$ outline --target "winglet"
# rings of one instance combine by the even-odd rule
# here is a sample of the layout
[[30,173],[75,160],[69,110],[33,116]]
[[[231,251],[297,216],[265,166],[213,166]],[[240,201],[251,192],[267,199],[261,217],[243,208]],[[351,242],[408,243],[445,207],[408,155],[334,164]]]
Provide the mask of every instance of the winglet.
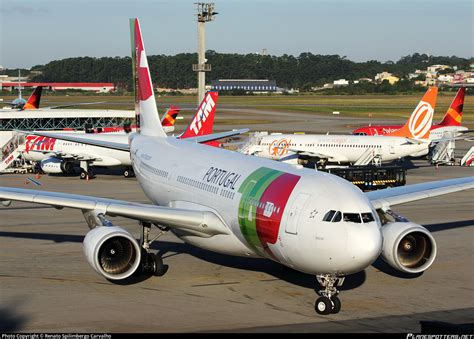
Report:
[[137,124],[137,129],[141,134],[149,136],[166,137],[166,134],[163,129],[159,117],[152,85],[150,73],[138,19],[130,19],[130,26],[133,33],[131,34],[133,67],[134,69],[134,82],[136,87],[135,92],[135,105]]
[[214,91],[207,92],[196,113],[190,124],[188,125],[186,129],[180,137],[181,138],[186,138],[212,134],[214,121],[218,98],[218,92]]
[[42,86],[37,86],[30,96],[27,101],[23,107],[24,110],[37,109],[39,108],[41,98],[42,90]]
[[386,135],[411,138],[416,139],[428,139],[430,134],[434,112],[437,97],[438,89],[437,87],[430,87],[425,94],[417,106],[404,126],[400,129]]
[[465,88],[463,87],[458,90],[458,91],[443,119],[439,125],[446,126],[460,126],[462,119],[463,108],[465,93]]

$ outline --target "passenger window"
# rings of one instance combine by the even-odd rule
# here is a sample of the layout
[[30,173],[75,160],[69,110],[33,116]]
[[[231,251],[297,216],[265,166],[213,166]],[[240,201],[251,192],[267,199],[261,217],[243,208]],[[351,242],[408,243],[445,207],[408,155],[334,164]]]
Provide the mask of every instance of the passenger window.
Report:
[[336,212],[335,210],[330,210],[330,211],[326,213],[323,219],[323,221],[329,222],[331,221],[333,217]]
[[335,215],[332,221],[333,222],[340,222],[342,219],[342,214],[339,210]]
[[369,212],[370,213],[362,213],[361,215],[363,223],[367,223],[372,222],[375,220],[373,214]]
[[346,222],[361,223],[361,221],[360,214],[356,213],[344,213],[343,220]]

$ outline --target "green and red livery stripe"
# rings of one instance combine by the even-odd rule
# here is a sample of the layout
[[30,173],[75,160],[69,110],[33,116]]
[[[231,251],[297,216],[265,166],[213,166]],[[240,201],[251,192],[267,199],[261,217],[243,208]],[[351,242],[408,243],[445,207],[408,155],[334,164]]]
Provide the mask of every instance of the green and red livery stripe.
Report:
[[272,255],[267,244],[274,244],[277,240],[283,213],[289,198],[300,177],[295,175],[264,167],[255,171],[247,177],[238,190],[242,194],[239,206],[239,213],[238,218],[241,231],[249,245],[260,253],[264,251]]

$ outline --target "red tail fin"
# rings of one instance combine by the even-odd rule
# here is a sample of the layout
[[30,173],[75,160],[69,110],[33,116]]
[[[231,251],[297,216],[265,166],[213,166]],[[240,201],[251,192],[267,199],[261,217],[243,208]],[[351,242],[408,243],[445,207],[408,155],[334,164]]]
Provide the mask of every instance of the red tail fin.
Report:
[[170,107],[164,116],[161,122],[162,122],[162,126],[167,127],[169,127],[174,126],[176,119],[180,111],[180,108],[177,106],[170,106]]
[[24,110],[37,109],[39,108],[40,104],[41,97],[42,91],[42,86],[37,86],[33,92],[30,96],[27,101],[23,107]]
[[438,89],[437,87],[430,87],[425,94],[417,106],[404,126],[400,129],[386,135],[404,137],[418,139],[428,139],[430,134],[436,101],[437,97]]
[[157,137],[167,137],[161,125],[156,104],[146,53],[138,19],[130,19],[132,58],[132,62],[135,90],[135,104],[137,128],[142,135]]
[[213,126],[214,122],[215,114],[218,98],[218,92],[208,92],[205,96],[199,107],[199,108],[190,124],[188,126],[184,133],[179,138],[185,138],[211,134],[213,130]]
[[465,88],[463,87],[458,90],[458,91],[443,119],[439,124],[443,126],[460,126],[461,124],[463,108],[465,93]]

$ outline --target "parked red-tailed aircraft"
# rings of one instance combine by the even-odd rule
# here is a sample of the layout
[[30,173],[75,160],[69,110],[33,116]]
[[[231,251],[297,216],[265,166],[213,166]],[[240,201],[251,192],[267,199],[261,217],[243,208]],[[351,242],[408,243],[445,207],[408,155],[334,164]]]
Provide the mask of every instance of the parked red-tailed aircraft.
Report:
[[[465,127],[461,126],[462,115],[465,92],[465,88],[460,88],[445,115],[443,119],[439,124],[433,125],[430,130],[430,139],[435,140],[443,138],[443,134],[447,132],[460,132],[468,129]],[[402,125],[370,125],[355,129],[352,133],[356,135],[388,135],[402,128]]]

